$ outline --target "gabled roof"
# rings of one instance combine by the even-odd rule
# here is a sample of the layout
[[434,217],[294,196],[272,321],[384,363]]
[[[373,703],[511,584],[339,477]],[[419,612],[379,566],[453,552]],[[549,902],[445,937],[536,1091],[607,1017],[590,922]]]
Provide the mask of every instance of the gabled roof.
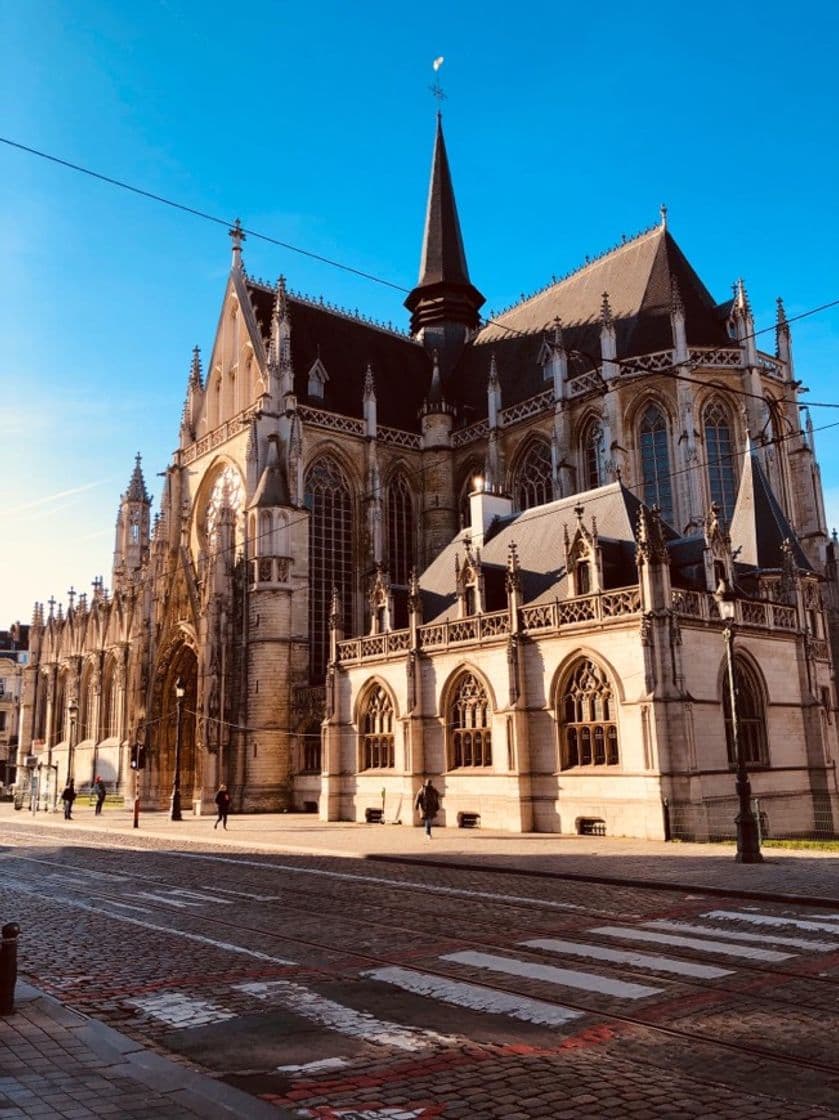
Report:
[[602,297],[608,293],[616,334],[618,359],[673,348],[670,314],[674,287],[678,289],[684,309],[688,344],[698,346],[732,346],[719,308],[667,229],[662,224],[598,258],[572,274],[492,319],[476,336],[464,354],[453,380],[462,401],[473,406],[479,415],[485,415],[485,393],[491,351],[496,353],[504,407],[538,393],[546,387],[539,358],[545,332],[551,330],[556,317],[561,321],[566,350],[583,352],[569,355],[571,377],[599,365]]
[[[329,373],[323,397],[313,404],[347,416],[362,417],[365,372],[369,363],[374,374],[379,424],[418,431],[418,412],[431,384],[431,363],[421,345],[408,337],[296,295],[289,295],[287,301],[291,330],[291,354],[295,375],[295,391],[302,403],[306,403],[308,392],[308,373],[318,358]],[[262,336],[268,344],[275,291],[249,279],[248,287]]]
[[811,571],[812,567],[773,492],[761,465],[757,451],[748,446],[745,454],[737,499],[729,531],[734,558],[739,565],[749,565],[763,570],[782,569],[784,565],[784,541],[791,541],[792,557],[798,569]]
[[[599,546],[602,552],[605,588],[616,588],[636,583],[635,550],[638,516],[642,503],[618,481],[603,487],[567,497],[514,515],[495,525],[481,550],[481,560],[485,573],[506,569],[509,545],[514,542],[517,548],[521,572],[522,597],[525,604],[562,598],[566,596],[565,530],[572,540],[578,524],[577,506],[583,507],[582,519],[588,529],[593,516],[596,520]],[[420,576],[425,621],[433,621],[453,616],[456,602],[455,581],[455,555],[459,553],[462,561],[469,530],[463,529]],[[677,539],[676,531],[662,525],[666,540]]]

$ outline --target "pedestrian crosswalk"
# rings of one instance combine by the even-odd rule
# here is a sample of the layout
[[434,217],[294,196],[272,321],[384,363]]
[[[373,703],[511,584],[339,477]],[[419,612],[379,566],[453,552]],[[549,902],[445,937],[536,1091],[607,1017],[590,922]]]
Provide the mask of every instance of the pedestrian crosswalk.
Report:
[[[581,993],[629,1004],[671,993],[667,981],[712,982],[734,976],[738,967],[782,965],[806,954],[839,952],[839,914],[816,919],[798,914],[773,914],[746,908],[739,910],[712,910],[688,920],[656,919],[631,924],[590,926],[574,937],[540,937],[521,940],[504,953],[465,949],[440,955],[432,968],[388,966],[364,972],[364,977],[449,1005],[553,1027],[566,1025],[581,1017]],[[543,990],[544,1000],[515,991],[524,983]],[[452,967],[469,970],[468,980],[446,974]],[[562,964],[535,959],[547,953]],[[564,1007],[562,991],[571,1005]]]
[[[381,989],[368,989],[369,1005],[359,990],[350,1006],[288,978],[235,984],[234,989],[261,1002],[269,1001],[348,1039],[405,1051],[455,1044],[460,1036],[438,1034],[440,1022],[457,1030],[450,1017],[453,1009],[499,1017],[551,1030],[576,1029],[587,1014],[628,1014],[646,1001],[677,998],[694,987],[735,977],[737,969],[770,968],[778,963],[788,974],[796,957],[839,952],[839,915],[818,916],[766,911],[756,908],[710,910],[687,918],[659,918],[616,925],[586,925],[569,936],[540,936],[518,940],[508,947],[464,948],[428,959],[364,969],[357,979],[398,990],[405,996],[383,998]],[[172,1002],[145,1006],[146,1013],[172,1020]],[[389,1008],[391,1017],[381,1019],[362,1006]],[[423,1008],[440,1004],[441,1012],[428,1018]]]

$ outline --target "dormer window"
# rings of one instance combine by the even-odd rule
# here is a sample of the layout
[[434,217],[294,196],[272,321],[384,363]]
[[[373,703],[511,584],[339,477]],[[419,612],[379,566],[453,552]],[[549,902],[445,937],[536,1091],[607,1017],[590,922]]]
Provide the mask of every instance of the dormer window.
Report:
[[325,384],[329,381],[329,376],[319,356],[309,370],[307,389],[308,397],[323,400],[325,391]]

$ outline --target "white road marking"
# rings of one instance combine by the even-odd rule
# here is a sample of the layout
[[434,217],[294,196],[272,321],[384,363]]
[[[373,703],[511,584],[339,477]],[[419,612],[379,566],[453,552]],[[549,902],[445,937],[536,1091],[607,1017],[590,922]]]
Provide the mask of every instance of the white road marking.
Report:
[[136,998],[126,1001],[148,1015],[173,1027],[194,1028],[235,1018],[235,1014],[210,1001],[198,999],[185,995],[180,992],[164,992]]
[[299,1065],[282,1065],[275,1068],[279,1072],[286,1072],[294,1074],[298,1074],[318,1072],[325,1070],[344,1067],[350,1064],[348,1059],[337,1057],[333,1058],[322,1059]]
[[759,934],[727,930],[723,931],[716,927],[661,919],[644,923],[647,928],[669,929],[675,932],[694,933],[703,936],[717,936],[721,934],[729,941],[738,941],[776,944],[818,952],[839,950],[839,942],[830,942],[785,936],[766,931]]
[[406,991],[433,998],[446,1003],[486,1013],[506,1015],[527,1022],[551,1026],[560,1026],[581,1016],[580,1012],[528,997],[492,990],[468,983],[418,972],[394,966],[373,970],[362,974],[369,978],[391,984]]
[[207,903],[226,905],[234,905],[233,900],[219,898],[215,891],[205,893],[204,892],[182,887],[180,887],[166,892],[166,893],[179,895],[197,899]]
[[628,964],[635,967],[650,969],[703,979],[714,979],[732,975],[731,970],[718,967],[626,950],[615,950],[603,946],[583,944],[555,939],[536,939],[518,943],[526,947],[619,964]]
[[452,1045],[460,1041],[451,1036],[444,1036],[432,1031],[408,1027],[378,1019],[366,1012],[360,1012],[317,994],[292,981],[277,980],[265,982],[247,982],[234,985],[234,989],[267,1000],[275,997],[284,1005],[304,1017],[341,1034],[362,1039],[375,1044],[393,1047],[407,1051],[418,1051],[434,1044]]
[[835,924],[823,921],[817,921],[771,915],[746,913],[738,911],[715,910],[702,915],[702,917],[712,919],[741,921],[753,924],[773,926],[792,925],[800,929],[821,932],[836,932]]
[[173,897],[176,892],[172,891],[164,891],[132,891],[132,897],[139,898],[145,898],[155,902],[162,903],[173,906],[178,909],[191,909],[196,908],[201,909],[205,904],[197,901]]
[[464,951],[442,956],[440,960],[503,973],[510,975],[617,997],[636,999],[661,994],[662,989],[611,979],[590,973],[567,969],[474,951]]
[[250,900],[261,901],[282,901],[282,896],[274,895],[264,895],[247,892],[233,890],[220,887],[212,888],[215,892],[240,898],[246,898]]
[[[255,950],[214,939],[206,936],[148,922],[93,905],[71,897],[61,898],[61,904],[129,924],[219,948],[226,951],[283,966],[290,966],[298,963],[287,959],[277,957]],[[4,879],[4,886],[10,886],[25,894],[41,898],[43,892],[17,880]]]
[[734,945],[728,942],[701,939],[655,932],[646,930],[607,926],[590,929],[589,933],[631,940],[664,944],[756,960],[776,962],[790,959],[791,954],[770,950],[760,949],[742,945]]

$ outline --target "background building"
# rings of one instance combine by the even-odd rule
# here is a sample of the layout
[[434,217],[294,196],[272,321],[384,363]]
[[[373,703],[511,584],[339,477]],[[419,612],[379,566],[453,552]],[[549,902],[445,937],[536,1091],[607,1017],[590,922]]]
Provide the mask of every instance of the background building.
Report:
[[8,787],[15,783],[19,736],[20,708],[23,680],[23,670],[28,661],[28,626],[15,623],[6,631],[0,631],[0,785]]
[[[782,707],[789,719],[768,721],[760,761],[776,793],[794,770],[795,829],[831,828],[836,790],[832,665],[824,606],[835,604],[835,574],[811,429],[801,419],[788,323],[779,300],[775,352],[759,350],[745,285],[720,303],[709,294],[671,235],[665,219],[500,314],[481,320],[482,297],[469,275],[439,117],[418,282],[406,300],[411,330],[403,332],[247,275],[241,227],[232,229],[232,263],[209,361],[193,351],[176,449],[155,519],[138,458],[118,511],[111,592],[97,578],[90,594],[34,608],[21,744],[82,784],[99,772],[119,789],[128,789],[130,748],[144,746],[141,794],[148,804],[167,804],[178,753],[183,796],[199,807],[224,780],[238,809],[309,808],[328,816],[359,816],[375,787],[394,783],[404,801],[429,768],[446,777],[446,803],[510,827],[561,829],[609,804],[611,827],[652,835],[663,829],[662,797],[679,799],[687,830],[708,831],[708,799],[728,799],[720,634],[706,598],[723,576],[737,592],[739,619],[758,629],[741,671],[775,653],[797,665],[797,685],[763,675],[754,682],[765,708]],[[581,673],[621,703],[618,759],[571,784],[554,780],[573,753],[558,698]],[[498,669],[499,652],[508,672],[533,676],[533,657],[556,663],[557,678],[482,699],[493,751],[467,755],[447,739],[451,705],[461,666],[471,665],[468,689],[487,690]],[[364,740],[374,656],[403,665],[374,703],[382,744]],[[542,541],[524,563],[496,553],[524,532]],[[444,630],[447,660],[419,640],[432,620]],[[695,745],[687,716],[697,702],[714,709]],[[699,682],[678,668],[675,650],[690,631],[690,669],[706,674]],[[552,637],[535,636],[535,610],[551,613]],[[553,761],[536,739],[554,719]],[[615,591],[626,606],[604,619],[604,596]],[[793,753],[774,748],[775,736],[804,736]],[[639,541],[640,523],[654,526],[652,545]],[[502,588],[522,577],[521,600]],[[509,529],[492,537],[493,517]],[[609,742],[610,720],[595,721]],[[363,633],[360,647],[339,644]],[[423,749],[410,738],[422,725]]]

